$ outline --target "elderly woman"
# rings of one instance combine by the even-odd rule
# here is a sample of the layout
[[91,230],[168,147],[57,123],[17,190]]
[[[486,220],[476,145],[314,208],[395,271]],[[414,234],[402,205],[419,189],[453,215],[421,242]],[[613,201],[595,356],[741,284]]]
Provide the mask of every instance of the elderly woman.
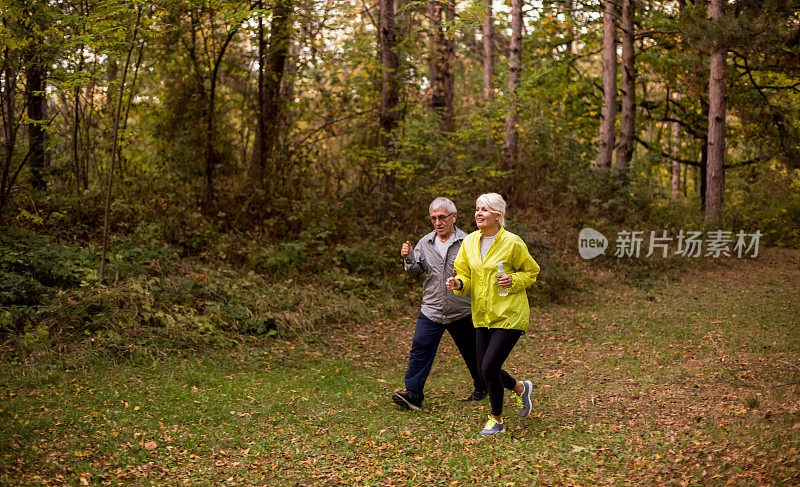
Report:
[[476,329],[476,343],[478,367],[487,387],[491,404],[491,413],[480,435],[488,436],[506,432],[502,415],[504,389],[512,390],[519,405],[521,417],[528,417],[531,412],[531,393],[532,385],[531,381],[518,381],[501,368],[529,324],[530,310],[525,290],[536,280],[540,267],[531,256],[524,241],[518,236],[504,229],[506,203],[500,194],[488,193],[478,197],[476,201],[475,220],[479,230],[468,235],[464,240],[455,261],[456,276],[447,279],[446,286],[457,295],[471,294],[471,308],[473,324]]

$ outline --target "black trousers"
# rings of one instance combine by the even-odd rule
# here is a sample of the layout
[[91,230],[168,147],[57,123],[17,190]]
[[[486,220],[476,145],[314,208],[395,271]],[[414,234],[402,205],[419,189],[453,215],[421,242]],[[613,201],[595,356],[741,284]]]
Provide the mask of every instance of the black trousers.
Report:
[[407,390],[417,393],[422,399],[424,386],[430,372],[442,337],[445,331],[449,331],[473,379],[475,390],[486,390],[483,379],[478,370],[476,350],[475,332],[470,315],[448,324],[444,324],[433,321],[420,312],[418,318],[412,343],[407,371],[405,375],[405,386]]
[[512,390],[518,381],[505,371],[502,366],[522,334],[522,330],[514,330],[494,328],[476,328],[476,346],[478,367],[488,390],[491,406],[491,414],[498,416],[502,414],[504,394],[504,389]]

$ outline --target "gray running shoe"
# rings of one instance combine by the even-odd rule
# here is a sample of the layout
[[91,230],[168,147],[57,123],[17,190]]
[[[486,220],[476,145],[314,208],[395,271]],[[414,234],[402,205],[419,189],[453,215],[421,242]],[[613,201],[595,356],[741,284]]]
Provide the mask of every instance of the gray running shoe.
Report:
[[524,387],[521,396],[515,396],[517,403],[520,407],[520,415],[524,418],[528,417],[531,413],[532,409],[532,405],[530,397],[533,386],[531,381],[522,381]]
[[490,415],[489,415],[486,423],[483,428],[480,432],[480,435],[485,436],[492,436],[498,434],[505,433],[504,423],[498,421]]

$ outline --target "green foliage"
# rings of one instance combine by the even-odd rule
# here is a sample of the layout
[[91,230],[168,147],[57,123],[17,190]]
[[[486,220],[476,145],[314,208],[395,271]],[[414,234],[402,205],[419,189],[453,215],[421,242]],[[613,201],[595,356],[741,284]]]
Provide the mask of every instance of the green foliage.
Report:
[[[729,186],[726,196],[729,201],[725,215],[725,220],[733,231],[745,230],[751,233],[757,230],[763,232],[762,244],[792,248],[800,248],[800,199],[796,197],[800,189],[800,170],[786,168],[779,165],[769,167],[752,166],[740,169],[744,173]],[[764,205],[764,201],[769,201],[770,205]]]

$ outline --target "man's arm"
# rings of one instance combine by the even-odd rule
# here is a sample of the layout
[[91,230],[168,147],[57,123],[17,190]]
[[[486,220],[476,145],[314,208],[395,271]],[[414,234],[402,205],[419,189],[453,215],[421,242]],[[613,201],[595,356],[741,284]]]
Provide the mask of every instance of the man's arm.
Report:
[[403,262],[404,270],[412,277],[417,278],[426,272],[426,268],[424,262],[424,258],[420,249],[420,243],[417,244],[416,248],[412,248],[410,242],[406,241],[401,248],[401,257],[403,257]]

